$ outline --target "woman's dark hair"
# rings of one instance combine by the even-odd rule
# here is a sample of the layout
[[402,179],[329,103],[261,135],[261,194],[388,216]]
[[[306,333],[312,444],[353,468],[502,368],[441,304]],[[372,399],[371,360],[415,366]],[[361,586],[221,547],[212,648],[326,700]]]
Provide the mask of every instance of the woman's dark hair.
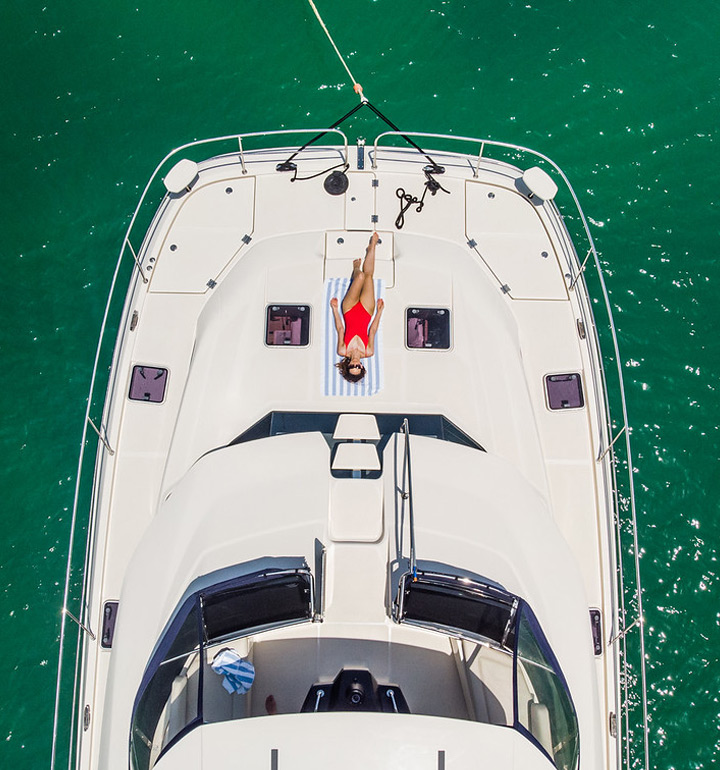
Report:
[[[359,367],[362,371],[358,374],[353,374],[349,372],[351,359],[349,357],[345,357],[335,366],[339,369],[342,376],[347,382],[355,383],[361,380],[366,376],[366,368],[360,364]],[[352,368],[356,368],[354,365]]]

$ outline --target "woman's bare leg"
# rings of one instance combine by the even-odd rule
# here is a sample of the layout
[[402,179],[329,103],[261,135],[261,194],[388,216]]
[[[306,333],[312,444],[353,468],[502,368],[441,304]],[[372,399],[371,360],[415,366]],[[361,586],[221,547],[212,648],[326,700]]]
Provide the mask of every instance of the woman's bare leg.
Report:
[[373,233],[367,248],[362,270],[366,280],[362,287],[360,295],[360,301],[365,309],[372,316],[375,310],[375,303],[374,282],[373,278],[375,262],[375,252],[378,239],[377,233]]
[[346,312],[361,300],[361,294],[365,281],[365,275],[361,268],[361,259],[356,259],[353,263],[353,271],[351,283],[342,302],[342,313]]

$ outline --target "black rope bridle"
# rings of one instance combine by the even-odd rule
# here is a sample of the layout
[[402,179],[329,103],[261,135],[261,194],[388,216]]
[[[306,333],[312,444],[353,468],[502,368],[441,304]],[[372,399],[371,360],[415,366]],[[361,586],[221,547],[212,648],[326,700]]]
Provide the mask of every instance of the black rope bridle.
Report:
[[330,131],[336,128],[365,106],[381,119],[394,131],[398,132],[405,141],[423,155],[427,160],[429,165],[423,169],[426,179],[422,196],[418,198],[408,193],[402,188],[396,189],[396,195],[400,202],[400,211],[394,225],[401,230],[404,224],[405,214],[413,205],[417,204],[416,212],[420,212],[425,204],[425,198],[428,191],[434,196],[440,190],[446,193],[451,194],[432,175],[444,174],[445,169],[441,166],[415,142],[405,134],[379,110],[367,100],[363,100],[351,110],[335,122],[327,129],[317,134],[289,156],[286,160],[276,166],[277,171],[286,172],[293,171],[292,182],[312,179],[340,167],[344,173],[349,167],[349,163],[343,162],[335,165],[309,176],[299,178],[297,164],[293,162],[300,153],[323,137]]

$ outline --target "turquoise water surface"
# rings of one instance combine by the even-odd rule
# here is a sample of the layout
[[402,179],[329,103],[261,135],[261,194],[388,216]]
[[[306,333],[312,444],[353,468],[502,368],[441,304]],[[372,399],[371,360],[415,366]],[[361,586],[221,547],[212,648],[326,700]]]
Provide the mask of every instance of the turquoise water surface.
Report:
[[[480,136],[531,146],[557,161],[579,194],[603,261],[619,334],[632,432],[644,585],[651,723],[651,765],[660,768],[701,768],[716,765],[720,756],[719,595],[717,553],[720,532],[718,454],[719,341],[717,158],[720,4],[695,0],[683,4],[608,0],[484,0],[316,0],[320,11],[369,99],[403,129]],[[278,128],[328,125],[357,103],[347,76],[305,1],[73,0],[6,0],[0,32],[0,143],[3,183],[2,270],[0,488],[2,527],[0,546],[0,768],[48,767],[50,752],[59,619],[78,451],[95,345],[115,260],[130,215],[150,173],[167,151],[194,138]],[[350,126],[350,135],[374,136],[383,126],[366,119]]]

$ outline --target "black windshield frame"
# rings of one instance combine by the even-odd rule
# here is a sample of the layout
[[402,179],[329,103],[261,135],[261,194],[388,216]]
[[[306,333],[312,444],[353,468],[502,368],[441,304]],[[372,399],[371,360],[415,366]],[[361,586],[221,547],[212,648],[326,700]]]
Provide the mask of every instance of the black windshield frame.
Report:
[[514,620],[519,602],[519,598],[492,585],[462,577],[418,570],[416,578],[408,572],[402,577],[398,594],[395,617],[397,622],[429,628],[433,630],[445,630],[452,634],[464,636],[487,643],[511,654],[514,648]]
[[[151,767],[149,754],[138,744],[140,751],[134,752],[136,732],[141,743],[153,738],[137,728],[136,721],[140,719],[148,698],[152,700],[152,687],[163,666],[192,654],[198,654],[202,662],[206,647],[224,641],[229,641],[271,629],[313,621],[315,617],[315,588],[313,575],[308,567],[292,569],[271,569],[250,573],[221,582],[195,592],[183,601],[166,627],[145,670],[134,701],[129,738],[129,761],[138,754],[147,754],[136,764],[137,770],[147,770]],[[155,762],[192,729],[204,723],[202,690],[203,665],[199,665],[200,680],[195,715],[161,750]],[[271,614],[260,617],[257,612],[251,613],[247,623],[228,625],[228,619],[244,609],[256,610],[261,606],[269,606],[265,600],[270,590],[277,599],[277,588],[286,593],[284,603],[273,605]],[[307,601],[296,602],[297,612],[293,612],[288,597],[293,591],[297,598],[307,597]],[[151,707],[152,714],[158,718],[153,722],[155,731],[160,715],[158,709]],[[205,612],[209,605],[212,609],[213,617],[209,626]],[[193,627],[197,630],[187,635],[186,630]]]
[[[420,627],[488,645],[512,657],[513,718],[512,727],[530,741],[557,767],[578,768],[580,750],[577,714],[567,680],[538,620],[527,602],[497,586],[466,577],[418,570],[416,576],[409,572],[402,575],[392,617],[396,622]],[[551,730],[569,736],[569,762],[558,763],[559,758],[567,759],[566,752],[557,749],[554,756],[521,720],[518,683],[521,654],[520,645],[523,632],[528,636],[542,656],[545,670],[553,680],[550,684],[554,694]]]

